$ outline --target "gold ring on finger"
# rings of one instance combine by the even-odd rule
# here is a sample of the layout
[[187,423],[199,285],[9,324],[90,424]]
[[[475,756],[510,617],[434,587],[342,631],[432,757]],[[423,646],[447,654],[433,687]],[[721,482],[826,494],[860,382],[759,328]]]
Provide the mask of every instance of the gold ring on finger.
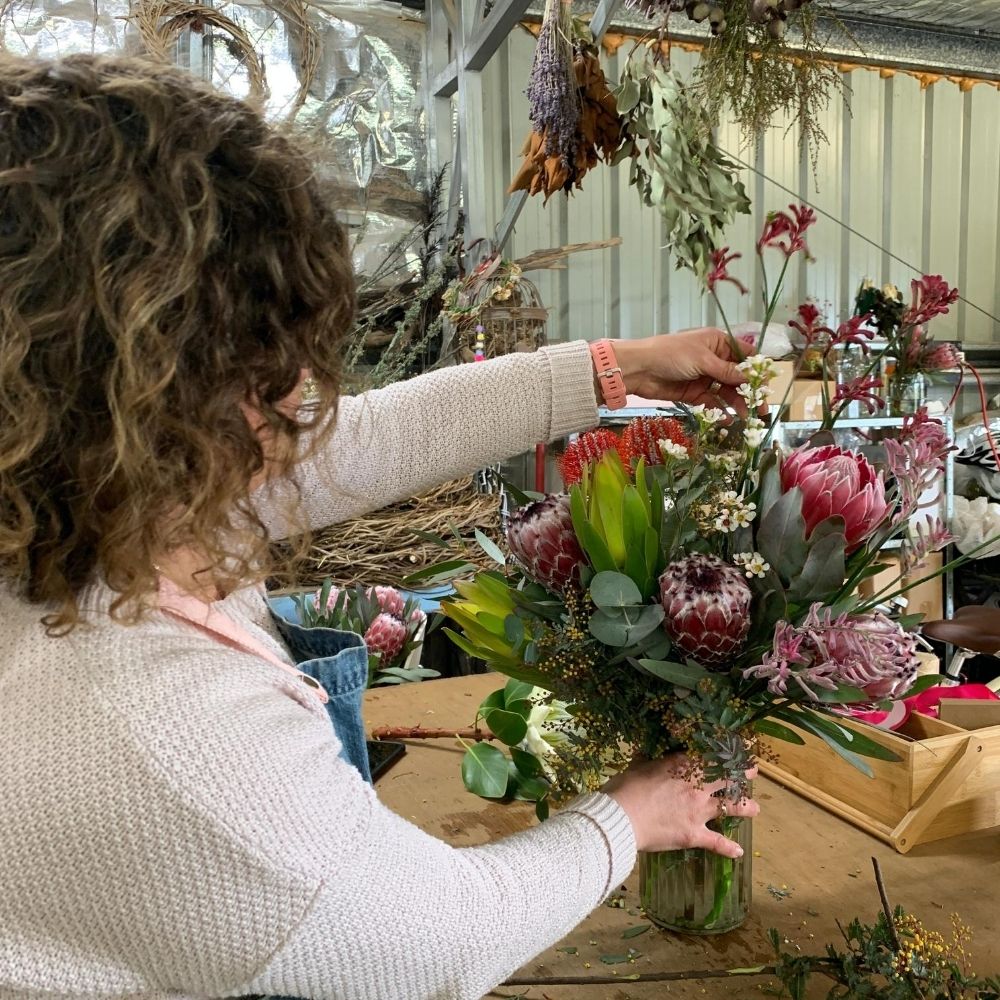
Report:
[[717,395],[722,387],[721,383],[717,380],[715,380],[708,386],[708,395]]

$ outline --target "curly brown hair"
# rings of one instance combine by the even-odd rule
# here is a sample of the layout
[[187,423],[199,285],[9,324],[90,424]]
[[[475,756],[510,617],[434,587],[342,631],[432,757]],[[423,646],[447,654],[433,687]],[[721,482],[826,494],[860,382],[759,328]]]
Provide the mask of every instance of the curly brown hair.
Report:
[[[264,468],[265,451],[240,406],[251,400],[269,429],[295,443],[305,428],[331,425],[340,381],[341,344],[354,319],[354,284],[346,236],[319,195],[309,158],[248,105],[213,91],[182,70],[139,59],[73,56],[54,62],[30,61],[0,57],[0,578],[22,598],[45,605],[49,630],[67,630],[79,622],[78,598],[83,588],[102,577],[117,595],[111,611],[120,621],[136,621],[155,582],[155,558],[184,545],[206,555],[221,586],[262,578],[266,572],[267,536],[250,503],[250,480]],[[294,420],[276,405],[299,383],[301,369],[310,369],[320,396],[311,421]]]

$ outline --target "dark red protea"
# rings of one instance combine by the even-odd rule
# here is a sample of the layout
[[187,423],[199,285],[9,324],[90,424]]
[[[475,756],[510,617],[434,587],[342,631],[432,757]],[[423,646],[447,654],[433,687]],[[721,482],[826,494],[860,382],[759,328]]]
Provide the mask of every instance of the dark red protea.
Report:
[[586,558],[576,538],[571,518],[569,497],[564,495],[550,495],[519,510],[510,520],[507,531],[507,539],[510,550],[527,576],[550,591],[561,592],[570,584],[578,580],[580,569],[586,565]]
[[712,666],[724,664],[741,650],[751,624],[750,609],[752,594],[739,569],[714,556],[694,554],[670,564],[660,578],[661,602],[665,612],[664,628],[671,639],[682,651],[703,665]]
[[658,443],[662,440],[666,440],[690,449],[692,444],[690,439],[685,433],[682,424],[674,418],[662,417],[639,417],[630,422],[623,431],[621,443],[621,451],[626,464],[635,459],[644,459],[647,465],[663,465],[663,456]]
[[584,468],[598,460],[608,450],[621,450],[621,440],[615,432],[605,429],[600,429],[580,434],[566,449],[558,464],[566,489],[581,481]]

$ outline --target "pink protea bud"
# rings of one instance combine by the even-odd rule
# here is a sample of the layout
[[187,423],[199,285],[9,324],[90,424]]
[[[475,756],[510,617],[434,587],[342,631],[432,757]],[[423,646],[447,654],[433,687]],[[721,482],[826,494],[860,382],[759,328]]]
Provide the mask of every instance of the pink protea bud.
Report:
[[398,619],[403,620],[405,609],[405,601],[401,594],[393,587],[376,585],[365,593],[369,599],[374,598],[382,611]]
[[399,655],[406,643],[408,632],[406,624],[390,614],[383,612],[376,616],[365,633],[364,640],[369,652],[380,654],[382,667],[390,665],[391,661]]
[[845,519],[846,549],[850,552],[868,539],[884,520],[888,509],[883,478],[861,454],[830,445],[821,447],[796,449],[783,461],[781,468],[781,486],[785,493],[797,486],[802,492],[802,508],[808,538],[819,523],[835,515]]
[[507,541],[513,555],[528,577],[551,591],[559,592],[578,579],[580,569],[586,565],[586,558],[577,540],[573,527],[569,497],[562,495],[550,495],[521,509],[511,518],[507,531]]
[[665,614],[663,626],[673,642],[685,653],[703,665],[710,666],[724,664],[742,648],[751,624],[750,609],[752,594],[739,569],[714,556],[694,554],[670,564],[660,578],[660,595]]
[[321,607],[322,590],[317,590],[312,600],[313,605],[317,612],[321,614],[328,614],[333,611],[341,594],[340,588],[334,586],[330,588],[325,607]]

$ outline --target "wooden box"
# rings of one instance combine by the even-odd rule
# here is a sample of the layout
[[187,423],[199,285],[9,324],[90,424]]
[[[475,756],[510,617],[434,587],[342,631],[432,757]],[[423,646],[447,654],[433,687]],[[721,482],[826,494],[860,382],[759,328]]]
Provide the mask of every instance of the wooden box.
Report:
[[762,773],[906,853],[919,844],[1000,825],[1000,725],[971,732],[933,718],[913,714],[899,733],[886,731],[855,722],[844,722],[845,727],[857,729],[903,758],[896,763],[865,758],[875,774],[871,779],[843,760],[821,740],[803,733],[806,745],[800,746],[776,740],[764,740],[767,755],[777,755],[777,762],[761,762]]

